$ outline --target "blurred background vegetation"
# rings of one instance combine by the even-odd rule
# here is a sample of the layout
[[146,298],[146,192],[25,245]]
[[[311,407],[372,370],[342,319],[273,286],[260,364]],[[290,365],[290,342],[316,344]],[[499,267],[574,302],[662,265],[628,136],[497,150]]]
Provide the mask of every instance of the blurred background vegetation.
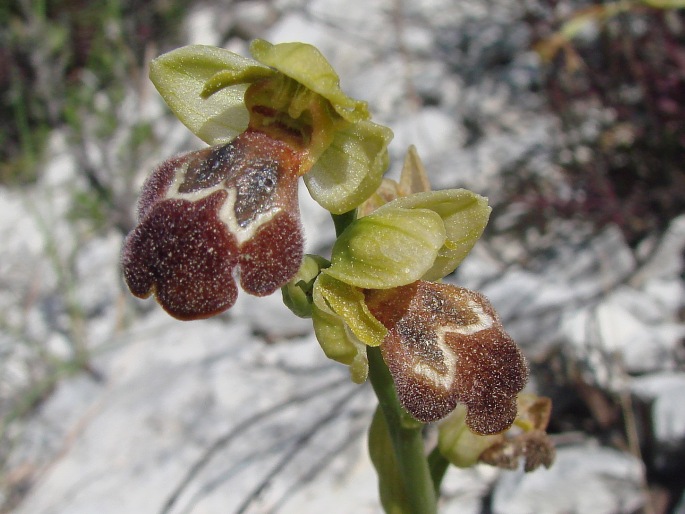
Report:
[[[32,412],[65,376],[85,372],[98,375],[89,365],[93,346],[89,344],[85,320],[103,306],[86,304],[77,294],[78,258],[75,250],[64,251],[70,245],[60,245],[59,236],[50,229],[52,222],[31,197],[31,189],[40,179],[46,164],[51,135],[60,132],[79,168],[79,178],[70,185],[67,217],[79,248],[96,236],[113,229],[125,233],[131,226],[137,187],[135,180],[142,162],[156,145],[150,123],[120,107],[131,88],[141,88],[146,80],[146,63],[163,48],[182,44],[180,29],[191,0],[152,1],[112,0],[93,2],[86,0],[9,0],[0,3],[0,188],[16,193],[44,233],[46,252],[57,283],[47,300],[36,298],[30,277],[2,276],[2,287],[11,289],[23,314],[18,318],[8,311],[0,315],[0,330],[7,345],[1,345],[0,358],[6,362],[0,368],[0,512],[10,511],[26,492],[24,479],[5,475],[4,467],[18,436],[16,422]],[[54,332],[68,340],[69,351],[52,348],[47,340],[40,340],[26,315],[32,303],[49,300]],[[11,274],[13,269],[5,265],[5,271]]]
[[[524,197],[531,205],[530,216],[520,220],[527,224],[544,224],[561,216],[590,219],[599,224],[616,223],[633,245],[652,231],[661,229],[685,209],[683,161],[685,157],[685,49],[683,45],[685,15],[680,0],[656,0],[580,3],[544,0],[529,8],[528,21],[533,35],[534,46],[544,61],[542,89],[551,110],[559,116],[566,134],[556,154],[572,192],[565,199],[551,193],[549,188],[516,169],[510,178],[520,199]],[[106,142],[119,125],[115,107],[123,98],[125,88],[144,80],[145,63],[161,50],[182,44],[180,29],[192,0],[156,0],[145,3],[122,0],[91,2],[84,0],[11,0],[0,5],[0,137],[0,185],[21,186],[36,181],[49,132],[56,127],[68,128],[71,143],[78,148],[90,134]],[[106,175],[89,163],[84,150],[82,168],[91,189],[77,198],[74,213],[104,223],[108,213],[99,211],[116,206]],[[126,146],[131,155],[152,136],[150,127],[143,123],[132,127]],[[115,217],[125,230],[128,226],[119,215]]]
[[33,183],[39,175],[48,136],[54,128],[66,129],[70,143],[76,150],[81,168],[89,187],[74,197],[73,216],[88,219],[99,226],[113,221],[126,230],[130,221],[119,210],[110,172],[89,159],[86,143],[96,141],[111,145],[120,144],[116,151],[127,154],[131,165],[142,145],[150,142],[152,135],[149,125],[142,122],[131,127],[126,141],[118,141],[113,137],[121,122],[117,106],[123,100],[126,88],[137,87],[146,79],[146,62],[159,52],[159,46],[180,45],[179,30],[191,0],[157,0],[146,2],[119,0],[92,2],[85,0],[10,0],[0,5],[0,176],[0,185],[21,187]]
[[525,175],[511,178],[518,183],[518,194],[528,197],[533,207],[524,223],[545,224],[560,217],[590,220],[599,227],[611,223],[620,227],[628,243],[635,247],[645,237],[663,231],[671,220],[685,211],[685,45],[685,3],[681,0],[652,0],[609,2],[596,1],[571,10],[554,0],[539,3],[539,10],[531,11],[528,19],[533,35],[533,47],[543,60],[542,91],[550,108],[559,118],[564,133],[555,155],[569,188],[564,197],[552,194],[540,184],[525,180]]

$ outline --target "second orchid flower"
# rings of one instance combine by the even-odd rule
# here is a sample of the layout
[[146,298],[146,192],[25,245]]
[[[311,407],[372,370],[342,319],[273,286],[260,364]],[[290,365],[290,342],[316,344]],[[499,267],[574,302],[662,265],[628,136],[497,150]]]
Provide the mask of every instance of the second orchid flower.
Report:
[[488,221],[490,209],[485,198],[463,189],[415,192],[416,188],[427,189],[428,185],[418,156],[410,148],[400,184],[385,183],[383,199],[373,198],[359,211],[371,213],[351,223],[338,238],[333,248],[330,265],[322,270],[312,287],[312,316],[317,337],[327,356],[350,366],[353,381],[365,381],[368,370],[366,347],[380,346],[383,358],[391,373],[400,402],[413,417],[423,422],[435,421],[446,416],[460,403],[468,407],[466,422],[473,431],[483,435],[497,433],[509,428],[516,416],[516,396],[525,386],[528,368],[520,350],[505,331],[494,309],[482,295],[472,291],[436,281],[453,272],[480,237]]

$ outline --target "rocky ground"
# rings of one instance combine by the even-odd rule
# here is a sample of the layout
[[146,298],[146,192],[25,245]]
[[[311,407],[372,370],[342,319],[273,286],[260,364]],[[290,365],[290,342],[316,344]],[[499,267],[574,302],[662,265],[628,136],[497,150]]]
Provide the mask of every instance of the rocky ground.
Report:
[[[0,187],[0,359],[0,414],[3,418],[0,503],[6,511],[29,514],[120,513],[379,513],[374,472],[366,455],[365,431],[375,404],[369,387],[352,385],[344,368],[325,359],[307,323],[292,316],[275,297],[258,299],[242,294],[232,311],[210,320],[184,323],[169,318],[153,302],[132,300],[121,281],[118,260],[122,238],[132,222],[136,190],[155,161],[201,144],[169,115],[141,69],[118,102],[102,98],[103,108],[116,112],[117,128],[106,140],[89,131],[76,147],[60,129],[51,133],[46,161],[36,183],[25,188]],[[672,218],[664,231],[629,246],[620,227],[567,219],[549,224],[546,230],[520,229],[519,220],[530,214],[531,204],[511,202],[506,177],[520,168],[561,190],[560,169],[554,157],[561,130],[540,89],[542,71],[525,18],[537,4],[517,1],[369,0],[362,2],[281,0],[195,5],[184,18],[185,42],[220,45],[245,55],[250,38],[314,43],[340,73],[345,92],[368,101],[376,119],[394,129],[391,176],[397,173],[408,144],[416,145],[436,187],[467,187],[489,197],[495,208],[491,230],[450,281],[485,292],[502,317],[506,328],[524,349],[535,371],[529,388],[552,397],[556,404],[551,427],[558,454],[554,467],[529,474],[484,466],[448,472],[441,512],[514,514],[684,512],[682,458],[685,448],[682,255],[685,248],[685,217]],[[119,169],[130,170],[109,182],[120,206],[115,222],[98,231],[72,216],[75,191],[89,191],[84,161],[115,177]],[[303,194],[302,209],[309,250],[325,254],[333,239],[328,215]],[[149,123],[155,139],[133,158],[124,146],[128,132],[141,121]]]

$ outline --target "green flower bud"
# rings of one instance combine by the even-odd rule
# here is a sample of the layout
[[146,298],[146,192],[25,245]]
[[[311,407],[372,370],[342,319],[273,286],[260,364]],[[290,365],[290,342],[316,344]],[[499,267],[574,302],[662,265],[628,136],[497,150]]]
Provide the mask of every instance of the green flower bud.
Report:
[[379,493],[384,512],[391,514],[408,514],[412,512],[398,463],[389,433],[387,422],[379,406],[375,412],[369,429],[368,444],[369,455],[377,473],[379,484]]
[[303,318],[310,318],[312,314],[313,288],[316,280],[322,269],[330,266],[330,262],[320,256],[307,254],[304,258],[301,266],[298,272],[286,285],[282,287],[282,292],[284,304],[297,316]]

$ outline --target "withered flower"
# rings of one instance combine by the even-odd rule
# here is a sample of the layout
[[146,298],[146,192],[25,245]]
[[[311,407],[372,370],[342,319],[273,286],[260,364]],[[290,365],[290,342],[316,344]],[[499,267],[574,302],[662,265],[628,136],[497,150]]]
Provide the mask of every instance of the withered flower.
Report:
[[466,408],[458,408],[439,425],[439,438],[438,447],[443,456],[458,467],[468,467],[480,462],[511,470],[517,469],[522,460],[524,472],[530,472],[541,466],[548,468],[552,465],[557,451],[546,432],[551,412],[551,399],[528,393],[518,395],[516,405],[517,413],[512,427],[507,431],[493,435],[478,435],[467,429]]

